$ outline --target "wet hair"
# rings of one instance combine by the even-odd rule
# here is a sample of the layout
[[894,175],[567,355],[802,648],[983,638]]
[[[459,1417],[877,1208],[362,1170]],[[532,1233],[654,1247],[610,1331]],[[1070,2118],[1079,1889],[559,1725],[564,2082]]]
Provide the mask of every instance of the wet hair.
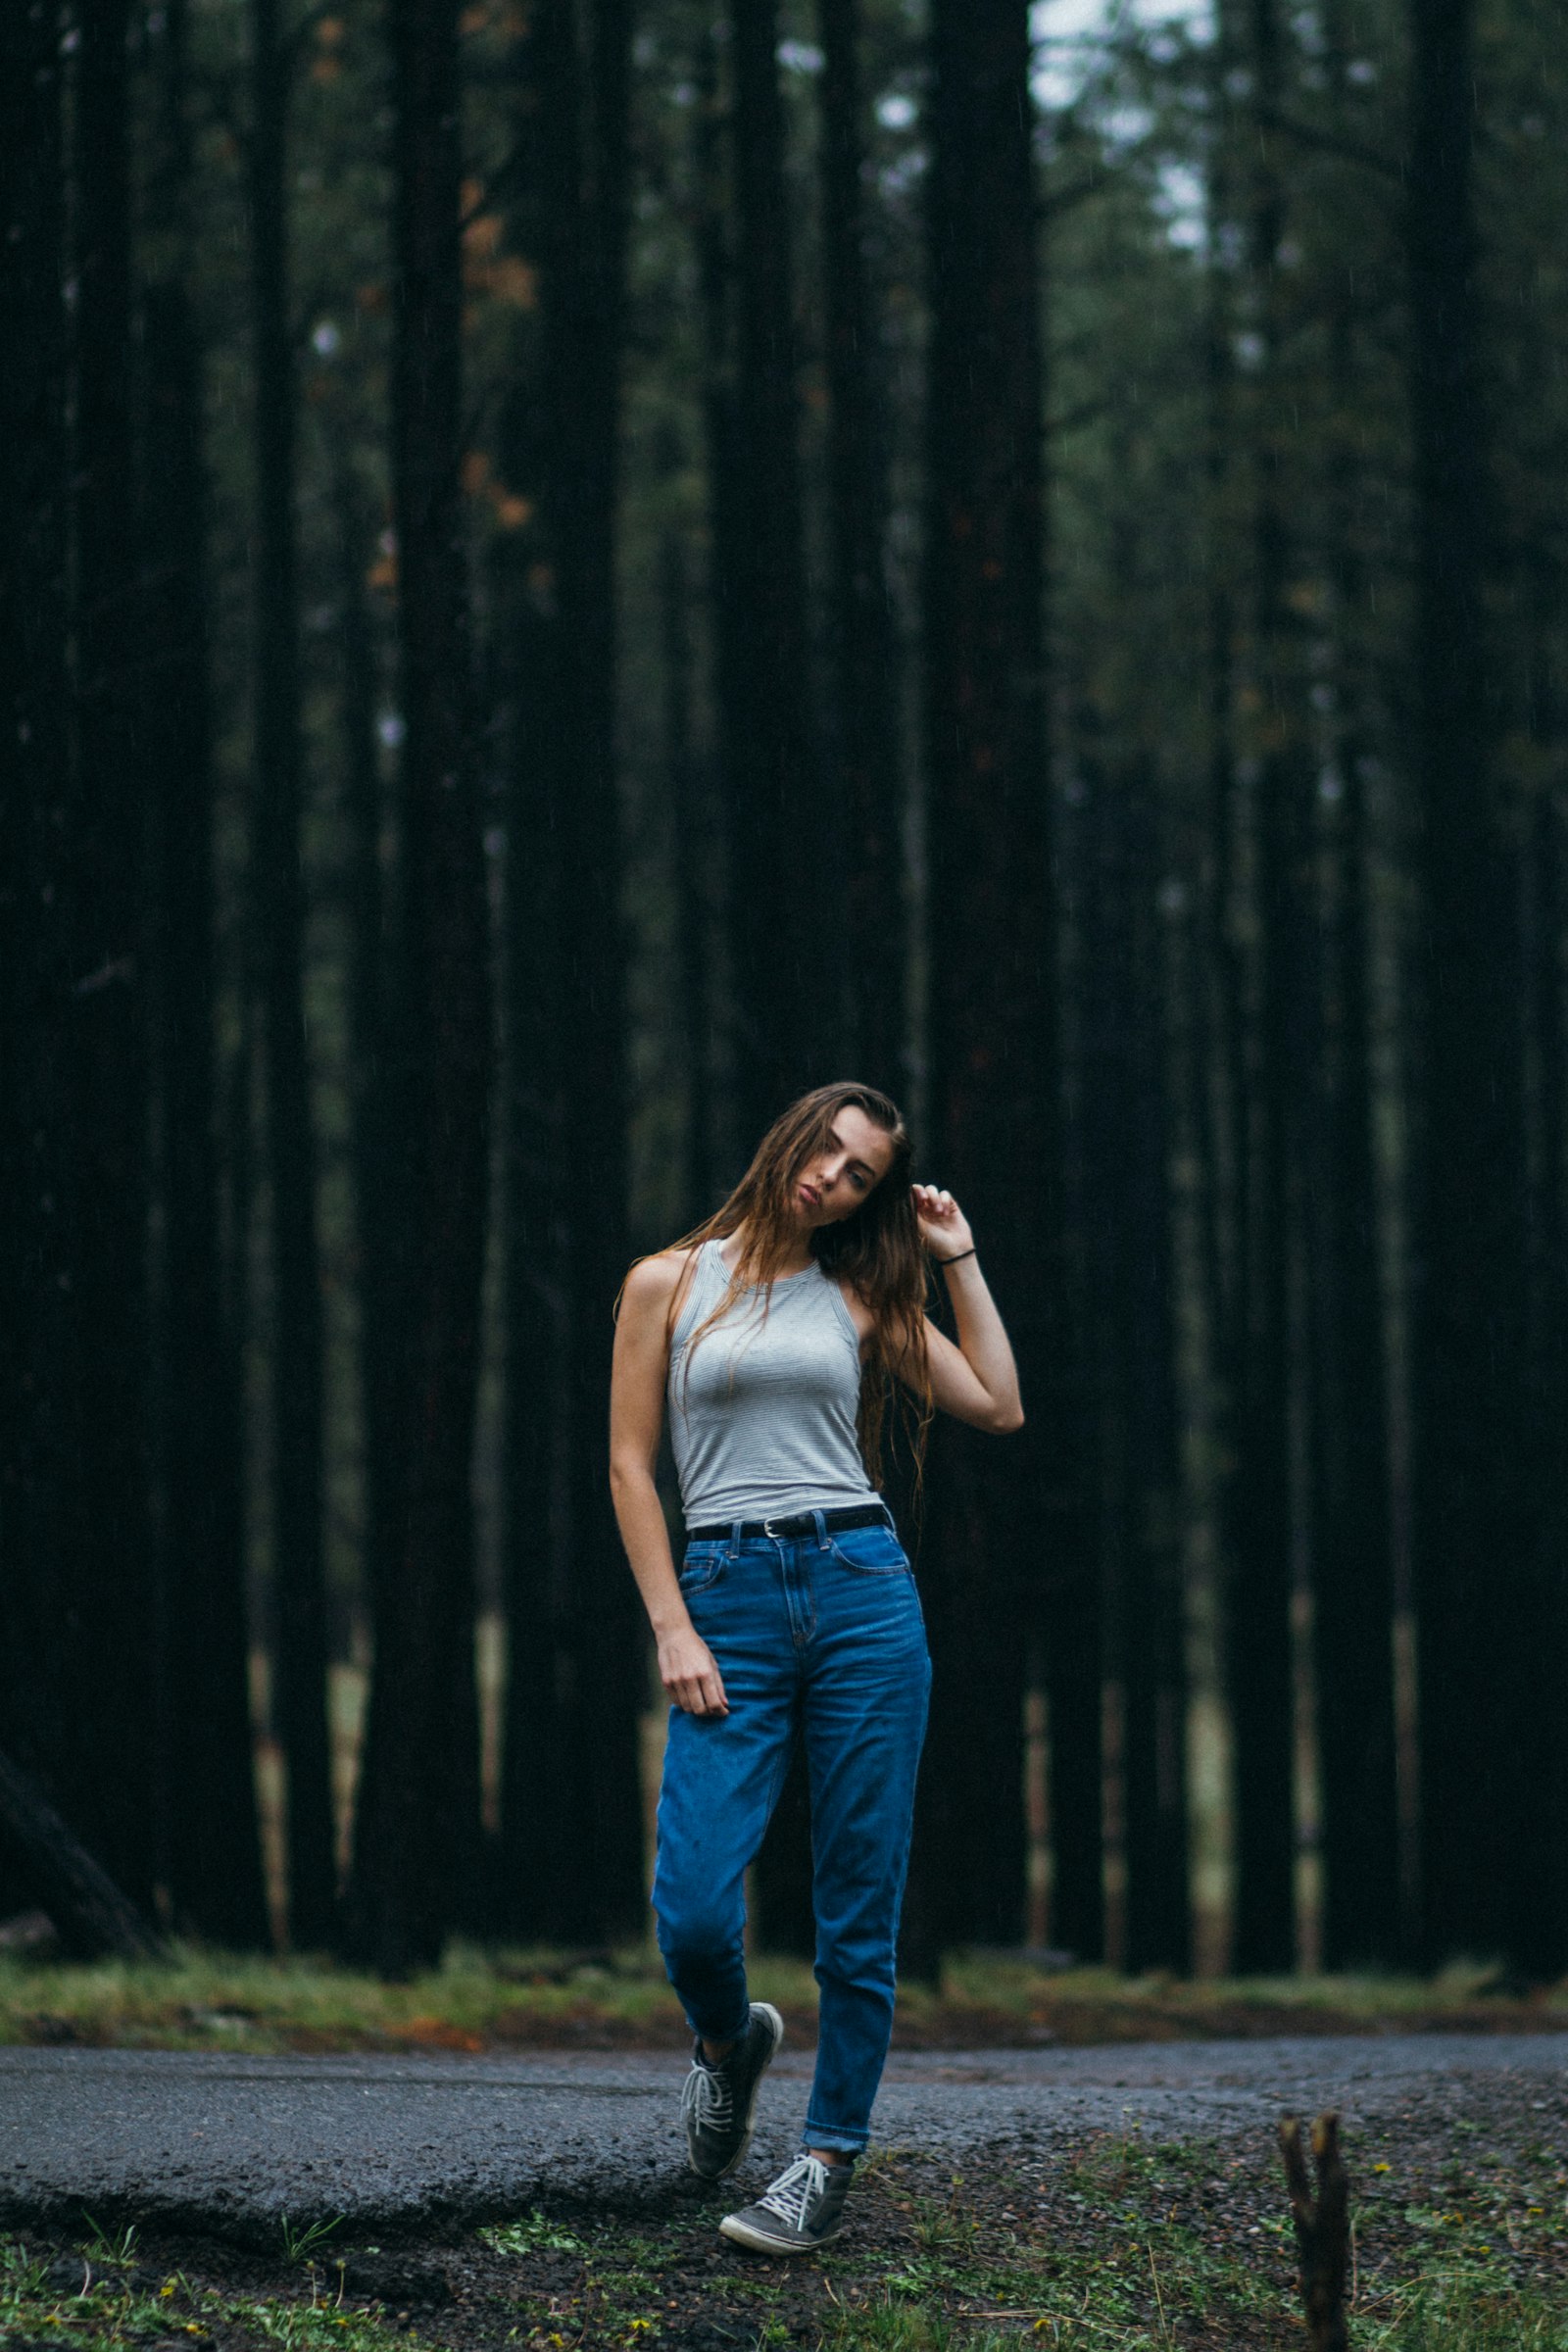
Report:
[[[858,1420],[860,1450],[870,1482],[880,1490],[890,1401],[904,1422],[918,1486],[933,1408],[926,1340],[927,1265],[911,1196],[911,1145],[901,1112],[889,1097],[869,1085],[842,1082],[818,1088],[793,1102],[764,1134],[744,1176],[720,1207],[673,1247],[691,1249],[745,1229],[741,1250],[721,1298],[694,1333],[686,1357],[749,1289],[760,1288],[766,1315],[776,1271],[797,1234],[795,1188],[812,1155],[829,1142],[835,1118],[855,1106],[890,1138],[894,1150],[885,1173],[847,1218],[812,1231],[811,1252],[829,1278],[850,1283],[872,1315],[873,1329],[862,1366]],[[670,1302],[670,1332],[686,1286],[683,1280]]]

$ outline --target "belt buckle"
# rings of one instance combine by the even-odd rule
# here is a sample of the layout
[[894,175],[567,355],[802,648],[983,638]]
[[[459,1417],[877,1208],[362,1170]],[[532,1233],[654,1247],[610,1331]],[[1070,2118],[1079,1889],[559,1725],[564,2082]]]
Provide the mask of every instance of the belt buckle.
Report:
[[787,1541],[792,1540],[781,1533],[787,1522],[795,1514],[786,1514],[776,1522],[771,1519],[764,1519],[762,1523],[764,1539],[774,1541]]

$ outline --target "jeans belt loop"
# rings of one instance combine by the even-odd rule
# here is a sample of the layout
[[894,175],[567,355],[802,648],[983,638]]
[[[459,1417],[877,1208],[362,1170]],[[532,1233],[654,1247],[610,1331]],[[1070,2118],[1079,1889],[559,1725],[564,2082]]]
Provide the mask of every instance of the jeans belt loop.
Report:
[[731,1523],[730,1534],[730,1541],[731,1548],[737,1551],[741,1549],[743,1543],[742,1527],[744,1523],[738,1519]]
[[812,1519],[818,1547],[825,1547],[827,1543],[827,1534],[824,1511],[818,1508],[812,1511],[810,1515]]

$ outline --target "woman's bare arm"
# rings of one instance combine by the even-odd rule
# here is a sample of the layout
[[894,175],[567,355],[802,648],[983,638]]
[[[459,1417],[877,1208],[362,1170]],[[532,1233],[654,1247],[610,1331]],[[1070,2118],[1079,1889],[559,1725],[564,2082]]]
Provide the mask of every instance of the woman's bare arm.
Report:
[[922,1240],[941,1265],[958,1330],[956,1345],[928,1320],[925,1334],[934,1404],[964,1423],[997,1435],[1019,1430],[1024,1418],[1015,1361],[1003,1320],[985,1281],[968,1223],[950,1194],[917,1184],[912,1190]]
[[639,1262],[629,1275],[623,1291],[614,1346],[611,1405],[611,1486],[621,1538],[656,1638],[661,1681],[675,1705],[696,1716],[721,1715],[728,1712],[721,1676],[710,1650],[695,1631],[680,1591],[655,1477],[668,1367],[667,1332],[688,1262],[684,1255],[671,1252]]

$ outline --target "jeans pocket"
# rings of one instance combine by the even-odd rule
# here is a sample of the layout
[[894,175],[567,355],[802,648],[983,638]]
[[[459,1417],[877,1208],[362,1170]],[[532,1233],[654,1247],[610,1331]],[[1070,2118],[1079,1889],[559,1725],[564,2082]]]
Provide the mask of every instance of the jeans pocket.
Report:
[[829,1538],[828,1548],[843,1566],[860,1575],[893,1575],[909,1572],[909,1562],[896,1534],[887,1525],[873,1524],[862,1528],[843,1530]]
[[728,1546],[718,1542],[688,1544],[678,1576],[679,1590],[684,1597],[706,1590],[717,1580],[728,1555]]

